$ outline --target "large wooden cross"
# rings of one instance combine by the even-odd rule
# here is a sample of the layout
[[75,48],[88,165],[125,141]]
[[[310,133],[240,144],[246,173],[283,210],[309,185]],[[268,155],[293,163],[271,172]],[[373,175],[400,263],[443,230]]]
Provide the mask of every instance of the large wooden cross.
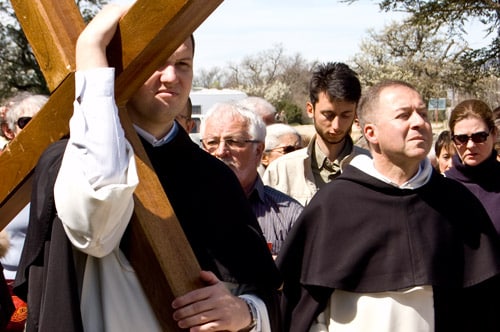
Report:
[[[127,101],[155,70],[160,67],[176,49],[220,4],[223,0],[138,0],[120,22],[118,30],[108,52],[110,65],[116,68],[115,93],[120,112],[120,118],[128,139],[134,147],[140,182],[134,194],[135,208],[132,223],[132,236],[128,256],[155,311],[164,331],[179,331],[173,320],[170,302],[175,297],[200,286],[199,275],[200,268],[139,139],[133,128],[125,108]],[[5,227],[12,218],[29,202],[33,171],[39,157],[47,146],[67,135],[69,131],[68,122],[72,112],[72,103],[74,99],[75,46],[77,38],[85,25],[74,0],[11,0],[12,6],[33,50],[51,92],[49,101],[0,156],[0,229]]]

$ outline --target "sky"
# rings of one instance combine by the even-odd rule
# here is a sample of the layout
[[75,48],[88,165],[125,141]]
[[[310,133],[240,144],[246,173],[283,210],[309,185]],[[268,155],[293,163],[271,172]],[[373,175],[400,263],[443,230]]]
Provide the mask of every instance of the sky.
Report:
[[[281,45],[286,55],[301,54],[307,61],[346,61],[358,52],[360,43],[367,35],[367,29],[373,29],[378,32],[385,26],[404,17],[403,13],[381,12],[377,4],[380,1],[360,0],[350,5],[334,0],[225,0],[200,26],[194,33],[196,41],[195,72],[202,69],[209,69],[216,66],[221,68],[231,64],[237,64],[246,56],[252,56],[264,51],[272,49],[277,45]],[[473,47],[486,45],[481,23],[475,23],[470,26],[469,42]],[[133,0],[115,0],[115,2],[131,3]]]
[[277,45],[282,45],[286,54],[291,55],[299,53],[307,60],[332,61],[345,61],[357,51],[361,38],[365,35],[368,28],[381,27],[391,22],[398,15],[380,13],[377,5],[370,1],[362,0],[352,5],[340,3],[336,0],[291,0],[287,1],[267,0],[225,0],[202,24],[195,32],[196,44],[196,66],[201,67],[222,66],[228,62],[237,63],[248,55],[254,55],[262,51],[271,49]]

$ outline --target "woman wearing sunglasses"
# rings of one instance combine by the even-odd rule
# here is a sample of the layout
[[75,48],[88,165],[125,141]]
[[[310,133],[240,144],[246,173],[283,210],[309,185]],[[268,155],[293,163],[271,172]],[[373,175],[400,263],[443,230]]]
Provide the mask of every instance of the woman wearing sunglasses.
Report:
[[489,215],[498,233],[500,234],[500,164],[497,160],[497,152],[494,147],[498,133],[491,108],[484,102],[474,99],[470,99],[459,103],[453,110],[450,116],[449,125],[457,153],[453,158],[453,167],[445,172],[446,176],[462,183],[479,198]]

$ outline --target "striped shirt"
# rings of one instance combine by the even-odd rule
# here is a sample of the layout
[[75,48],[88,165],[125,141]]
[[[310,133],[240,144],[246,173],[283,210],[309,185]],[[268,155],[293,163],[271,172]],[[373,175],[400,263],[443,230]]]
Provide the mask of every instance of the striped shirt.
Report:
[[249,199],[252,208],[270,248],[271,252],[275,257],[278,254],[287,235],[299,215],[302,211],[303,207],[299,202],[282,192],[264,185],[259,175],[258,175],[253,188],[250,192]]

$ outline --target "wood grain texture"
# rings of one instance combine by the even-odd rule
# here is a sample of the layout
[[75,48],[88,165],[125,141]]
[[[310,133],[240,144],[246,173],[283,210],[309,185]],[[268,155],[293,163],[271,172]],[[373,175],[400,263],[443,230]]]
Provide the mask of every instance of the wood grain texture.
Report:
[[76,4],[75,1],[34,0],[11,0],[12,6],[27,38],[32,48],[40,68],[45,78],[50,92],[54,91],[67,76],[71,72],[75,70],[75,50],[74,46],[79,35],[85,26],[85,24]]

